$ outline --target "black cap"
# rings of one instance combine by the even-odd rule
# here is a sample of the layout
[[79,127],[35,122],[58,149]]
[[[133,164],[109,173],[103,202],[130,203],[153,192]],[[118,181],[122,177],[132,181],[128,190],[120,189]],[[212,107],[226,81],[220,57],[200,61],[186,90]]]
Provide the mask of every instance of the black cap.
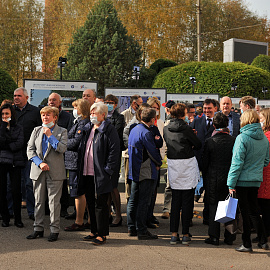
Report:
[[175,102],[172,100],[171,100],[167,101],[167,102],[162,104],[163,107],[171,108],[174,104],[175,106]]

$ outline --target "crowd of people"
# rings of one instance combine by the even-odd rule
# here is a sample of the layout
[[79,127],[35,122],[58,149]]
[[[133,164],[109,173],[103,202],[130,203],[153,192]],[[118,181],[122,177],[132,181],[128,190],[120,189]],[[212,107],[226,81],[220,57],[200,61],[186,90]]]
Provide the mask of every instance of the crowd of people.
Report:
[[[104,97],[97,97],[94,90],[88,89],[83,92],[82,98],[73,101],[73,115],[61,109],[62,97],[56,93],[51,93],[48,99],[48,105],[40,109],[28,103],[28,94],[26,89],[22,87],[14,90],[14,100],[4,100],[1,105],[0,134],[0,211],[3,227],[9,227],[10,220],[14,215],[14,225],[20,228],[24,227],[21,216],[21,208],[26,207],[29,218],[34,221],[34,231],[25,238],[30,239],[44,237],[44,216],[50,214],[50,234],[47,241],[57,241],[59,234],[61,217],[76,220],[65,231],[83,231],[87,228],[92,231],[82,239],[100,245],[106,243],[110,227],[122,226],[121,202],[118,187],[120,171],[125,180],[125,194],[127,202],[127,221],[128,235],[143,240],[157,239],[158,235],[152,234],[147,228],[156,228],[159,222],[154,213],[157,189],[160,183],[160,168],[164,159],[168,168],[164,178],[167,182],[164,194],[164,208],[161,218],[170,219],[171,244],[189,244],[192,237],[189,230],[192,224],[194,201],[199,202],[203,193],[203,224],[208,225],[208,237],[204,243],[218,246],[220,239],[220,224],[214,220],[219,201],[223,201],[229,196],[237,196],[243,222],[242,245],[235,250],[242,252],[252,252],[252,243],[257,243],[260,249],[269,249],[268,242],[270,238],[270,187],[269,146],[270,134],[270,108],[262,109],[255,105],[255,99],[249,96],[242,97],[239,103],[240,109],[233,109],[230,97],[223,97],[220,101],[209,99],[196,105],[192,104],[176,103],[170,100],[163,104],[155,97],[149,98],[145,104],[139,95],[135,95],[130,98],[130,107],[121,113],[117,112],[118,98],[111,94]],[[235,240],[236,235],[224,229],[224,243],[231,246]],[[70,197],[75,200],[74,213],[67,213]],[[165,124],[160,117],[160,107],[165,106],[166,118]],[[258,237],[251,239],[251,232],[255,228]],[[113,207],[115,215],[111,215]]]

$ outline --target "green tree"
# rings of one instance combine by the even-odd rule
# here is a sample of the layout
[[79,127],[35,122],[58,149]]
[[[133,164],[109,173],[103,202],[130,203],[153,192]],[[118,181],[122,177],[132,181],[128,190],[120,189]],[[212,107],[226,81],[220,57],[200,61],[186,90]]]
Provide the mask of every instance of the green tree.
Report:
[[2,69],[0,69],[0,104],[4,99],[8,99],[13,100],[13,93],[14,91],[17,87],[17,85],[9,73]]
[[141,51],[140,47],[133,37],[127,35],[127,31],[118,17],[117,12],[113,5],[112,1],[108,0],[100,0],[94,6],[92,10],[88,15],[87,19],[83,27],[79,28],[73,36],[73,41],[68,50],[67,57],[68,63],[63,72],[63,79],[70,79],[91,80],[99,82],[98,87],[99,94],[104,94],[104,88],[109,87],[124,86],[128,80],[132,75],[133,66],[140,66]]
[[163,69],[169,67],[176,66],[177,64],[177,63],[171,60],[167,59],[159,59],[155,61],[150,67],[150,68],[155,70],[157,74]]
[[269,72],[270,72],[270,56],[264,55],[260,55],[256,57],[251,64],[251,65],[256,67],[261,68]]

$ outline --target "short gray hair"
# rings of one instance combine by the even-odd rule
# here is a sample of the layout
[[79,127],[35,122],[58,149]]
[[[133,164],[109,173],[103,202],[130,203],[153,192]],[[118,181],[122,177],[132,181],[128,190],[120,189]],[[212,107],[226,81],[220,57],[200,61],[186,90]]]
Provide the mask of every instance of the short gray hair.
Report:
[[62,99],[61,95],[55,92],[52,92],[49,96],[53,94],[56,94],[59,98],[60,101],[62,101]]
[[28,93],[27,89],[23,87],[20,87],[16,89],[15,88],[14,93],[17,91],[22,90],[24,95],[24,96],[28,97]]
[[105,113],[105,120],[108,114],[108,106],[103,103],[95,103],[91,106],[90,111],[90,112],[94,109],[96,109],[96,113],[97,112],[101,114]]

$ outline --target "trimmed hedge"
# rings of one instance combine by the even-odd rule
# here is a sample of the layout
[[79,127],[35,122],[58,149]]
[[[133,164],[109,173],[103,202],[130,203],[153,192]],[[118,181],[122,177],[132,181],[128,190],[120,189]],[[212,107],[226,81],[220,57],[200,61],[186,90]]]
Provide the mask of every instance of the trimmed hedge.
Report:
[[[189,62],[171,68],[167,71],[161,74],[158,74],[154,81],[153,88],[166,88],[168,93],[192,93],[192,86],[189,77],[195,77],[197,82],[194,93],[218,93],[222,96],[234,96],[234,91],[230,89],[233,82],[237,84],[236,97],[241,97],[247,95],[251,95],[260,98],[264,98],[262,91],[262,87],[266,87],[270,90],[270,74],[264,70],[256,67],[238,62],[227,63],[215,62]],[[266,98],[270,98],[270,93],[266,94]]]
[[9,73],[8,73],[4,70],[0,68],[0,104],[4,99],[8,99],[13,100],[13,98],[14,90],[18,87],[17,85]]
[[167,59],[159,59],[155,61],[150,67],[151,69],[155,70],[157,74],[162,70],[165,68],[172,67],[177,65],[177,63],[171,60]]
[[264,55],[260,55],[256,57],[251,64],[251,65],[265,70],[269,72],[270,72],[270,56]]

